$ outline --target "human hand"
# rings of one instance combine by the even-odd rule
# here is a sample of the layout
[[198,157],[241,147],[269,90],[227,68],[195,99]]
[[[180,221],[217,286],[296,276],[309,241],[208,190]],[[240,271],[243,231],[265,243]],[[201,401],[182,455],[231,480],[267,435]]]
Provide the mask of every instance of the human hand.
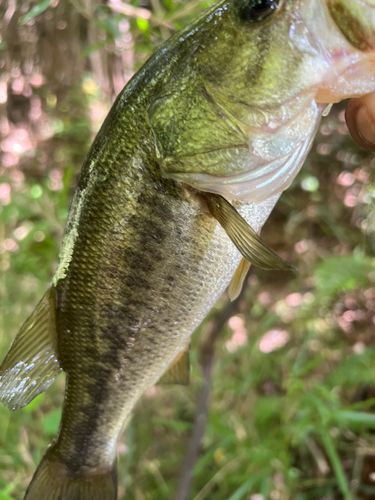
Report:
[[371,93],[360,98],[355,98],[351,99],[347,107],[345,116],[346,118],[347,125],[351,135],[358,145],[370,151],[375,152],[375,93]]

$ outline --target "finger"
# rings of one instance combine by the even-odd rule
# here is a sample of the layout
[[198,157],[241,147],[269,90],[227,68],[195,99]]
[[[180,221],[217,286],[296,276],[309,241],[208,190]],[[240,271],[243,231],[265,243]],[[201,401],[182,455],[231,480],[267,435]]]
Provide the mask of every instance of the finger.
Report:
[[375,92],[362,97],[361,98],[351,99],[347,107],[345,116],[348,128],[351,135],[358,145],[368,150],[375,152]]

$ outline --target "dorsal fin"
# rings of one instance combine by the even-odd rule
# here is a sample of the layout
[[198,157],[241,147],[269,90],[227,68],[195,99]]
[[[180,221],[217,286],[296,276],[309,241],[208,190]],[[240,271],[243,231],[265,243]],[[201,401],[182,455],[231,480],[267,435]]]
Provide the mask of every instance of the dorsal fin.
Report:
[[231,301],[235,300],[241,292],[243,285],[244,281],[249,270],[251,265],[249,261],[244,258],[242,258],[240,263],[228,287],[228,294]]
[[296,270],[296,268],[282,259],[261,239],[247,223],[230,203],[221,196],[216,194],[204,193],[208,208],[212,216],[218,221],[234,244],[246,260],[255,266],[265,270]]
[[180,352],[166,371],[162,377],[158,380],[158,385],[171,384],[175,384],[188,385],[190,378],[190,367],[189,352],[190,344],[188,343],[184,350]]
[[61,370],[57,355],[57,344],[55,318],[55,296],[54,289],[50,288],[47,292],[34,311],[21,328],[11,346],[0,368],[0,401],[10,409],[14,410],[25,406],[35,397],[49,387],[55,378]]

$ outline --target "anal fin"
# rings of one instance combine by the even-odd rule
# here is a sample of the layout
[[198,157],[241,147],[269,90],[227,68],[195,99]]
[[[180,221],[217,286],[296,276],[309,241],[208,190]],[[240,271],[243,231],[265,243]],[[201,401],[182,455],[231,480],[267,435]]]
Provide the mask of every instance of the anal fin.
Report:
[[0,368],[0,401],[10,409],[14,410],[25,406],[35,397],[49,387],[55,378],[61,370],[57,355],[57,346],[55,316],[55,294],[52,287],[47,292],[34,311],[21,328],[11,346]]
[[282,259],[263,241],[247,223],[229,202],[219,195],[205,193],[204,196],[210,213],[220,224],[226,232],[228,236],[246,260],[255,266],[265,270],[296,270],[296,268]]
[[188,385],[190,378],[190,367],[189,352],[190,344],[188,344],[186,348],[182,351],[177,356],[164,374],[158,381],[158,385],[171,384],[175,384]]
[[236,299],[240,293],[242,289],[244,281],[249,270],[251,265],[249,261],[244,258],[243,257],[230,283],[228,287],[228,292],[230,300],[232,301]]

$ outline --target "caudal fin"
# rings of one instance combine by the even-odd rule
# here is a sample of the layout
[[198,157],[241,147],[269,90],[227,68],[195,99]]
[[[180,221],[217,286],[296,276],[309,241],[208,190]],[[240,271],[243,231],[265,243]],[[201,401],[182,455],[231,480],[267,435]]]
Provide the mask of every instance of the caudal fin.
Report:
[[68,472],[65,466],[56,459],[50,449],[42,460],[27,490],[24,500],[117,500],[117,467],[115,462],[111,470],[103,470],[89,471],[84,475],[73,475]]

